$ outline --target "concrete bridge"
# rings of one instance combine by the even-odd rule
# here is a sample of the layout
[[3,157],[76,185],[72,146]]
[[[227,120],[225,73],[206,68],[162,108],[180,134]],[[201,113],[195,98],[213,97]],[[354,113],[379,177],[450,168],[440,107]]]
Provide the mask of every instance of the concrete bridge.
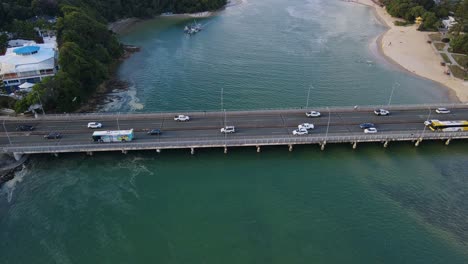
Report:
[[[436,105],[429,105],[358,106],[345,107],[298,109],[282,109],[247,111],[188,112],[164,113],[107,113],[44,115],[37,117],[0,117],[2,124],[0,131],[0,147],[3,152],[13,154],[18,158],[23,154],[83,152],[90,155],[99,151],[120,151],[124,153],[134,150],[155,150],[159,152],[166,149],[189,149],[193,155],[197,148],[221,148],[226,154],[229,147],[254,147],[259,153],[262,146],[287,146],[291,152],[296,144],[317,144],[323,150],[328,143],[351,143],[353,148],[364,142],[381,142],[385,148],[392,141],[411,141],[417,146],[424,140],[443,140],[447,145],[452,140],[468,138],[468,132],[434,132],[426,128],[423,122],[430,119],[449,120],[468,120],[468,104],[452,104]],[[87,123],[92,121],[101,122],[104,130],[135,129],[135,138],[132,142],[118,143],[96,143],[91,140],[92,130],[87,127]],[[308,135],[294,136],[292,132],[300,123],[312,123],[316,126]],[[379,132],[374,134],[365,134],[359,126],[362,123],[374,123]],[[226,125],[235,125],[237,132],[232,134],[222,134],[219,129]],[[376,116],[372,110],[384,107],[392,113],[387,116]],[[191,117],[190,122],[176,122],[173,116],[178,114],[185,114]],[[60,139],[43,139],[50,131],[59,132],[64,136]],[[34,131],[16,131],[17,126],[26,124],[36,127]],[[305,112],[310,110],[321,111],[321,117],[307,118]],[[434,110],[439,107],[447,107],[452,111],[448,114],[437,114]],[[147,130],[160,129],[162,133],[158,135],[147,135]]]

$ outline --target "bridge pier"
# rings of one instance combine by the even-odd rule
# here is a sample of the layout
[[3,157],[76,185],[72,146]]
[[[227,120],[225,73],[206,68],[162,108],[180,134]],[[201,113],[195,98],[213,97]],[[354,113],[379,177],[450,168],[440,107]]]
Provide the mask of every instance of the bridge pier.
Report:
[[89,151],[90,152],[86,152],[86,155],[91,156],[93,156],[93,152]]
[[383,147],[386,148],[388,147],[388,141],[385,141]]
[[291,144],[288,146],[289,152],[292,152],[293,150],[293,145]]
[[450,138],[446,140],[445,145],[449,145],[451,140],[451,138]]
[[320,144],[320,143],[318,144],[322,147],[319,148],[323,151],[325,149],[326,141],[324,141],[324,142]]
[[227,154],[228,152],[228,148],[226,147],[224,147],[224,154]]
[[191,152],[190,150],[191,155],[194,155],[195,153],[195,148],[191,148]]
[[357,142],[353,142],[353,144],[352,148],[355,149],[357,148]]
[[257,153],[260,153],[261,151],[261,149],[259,145],[256,146],[257,150],[256,149]]
[[127,154],[127,150],[122,150],[123,155],[124,154]]
[[18,161],[24,156],[22,155],[24,154],[15,152],[14,151],[13,156],[16,161]]
[[418,138],[418,139],[415,143],[415,147],[418,147],[420,143],[421,141],[422,143],[422,138]]

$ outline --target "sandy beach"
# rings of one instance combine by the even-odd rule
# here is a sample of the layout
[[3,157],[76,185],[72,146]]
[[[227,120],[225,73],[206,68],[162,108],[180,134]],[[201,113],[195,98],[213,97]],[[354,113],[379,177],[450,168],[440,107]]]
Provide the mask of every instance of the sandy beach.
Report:
[[459,101],[466,103],[468,100],[468,82],[447,75],[443,72],[446,68],[440,65],[442,59],[427,41],[429,39],[428,36],[432,32],[425,32],[417,31],[417,25],[402,27],[404,26],[395,26],[393,22],[399,19],[391,17],[386,11],[385,8],[381,7],[370,0],[353,0],[352,2],[372,7],[375,11],[376,16],[382,23],[388,27],[387,31],[377,39],[379,49],[388,60],[397,64],[406,70],[421,77],[429,79],[439,83],[447,87],[452,91]]

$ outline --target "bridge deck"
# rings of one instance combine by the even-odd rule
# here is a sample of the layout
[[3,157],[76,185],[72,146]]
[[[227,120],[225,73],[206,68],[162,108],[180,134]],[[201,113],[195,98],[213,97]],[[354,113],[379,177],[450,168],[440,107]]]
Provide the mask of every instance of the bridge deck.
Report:
[[[0,117],[4,129],[0,133],[0,146],[5,153],[54,153],[75,152],[120,151],[158,149],[226,147],[307,144],[407,141],[462,139],[468,138],[468,132],[434,132],[425,128],[423,122],[428,119],[451,120],[468,120],[468,104],[455,104],[448,106],[453,111],[449,114],[436,114],[433,110],[441,105],[417,105],[384,107],[392,112],[389,116],[375,116],[372,111],[380,106],[328,108],[316,108],[323,114],[319,118],[306,118],[304,109],[248,111],[172,113],[126,114],[99,114],[48,115],[37,118],[22,118]],[[103,122],[104,127],[99,130],[135,129],[135,140],[124,143],[95,143],[91,141],[92,131],[85,126],[91,121]],[[312,123],[316,126],[309,135],[293,136],[291,132],[301,123]],[[368,122],[374,123],[379,132],[375,134],[364,134],[359,124]],[[226,124],[236,126],[237,133],[225,135],[218,130]],[[62,132],[63,138],[59,140],[46,140],[42,137],[52,131]],[[189,114],[193,120],[187,122],[177,122],[172,119],[177,114]],[[16,127],[21,124],[34,125],[36,129],[30,132],[16,131]],[[162,133],[159,137],[147,135],[146,131],[156,128],[161,129]]]

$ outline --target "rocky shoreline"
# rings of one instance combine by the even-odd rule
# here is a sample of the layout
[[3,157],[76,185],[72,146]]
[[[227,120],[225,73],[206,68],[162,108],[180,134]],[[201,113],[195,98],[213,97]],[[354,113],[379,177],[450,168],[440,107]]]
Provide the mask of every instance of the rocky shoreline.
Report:
[[23,169],[28,159],[28,155],[23,155],[19,161],[15,160],[14,158],[7,154],[1,154],[0,157],[0,187],[6,182],[10,181],[11,180],[15,177],[15,174]]
[[82,106],[74,112],[80,113],[95,112],[99,110],[99,106],[110,103],[120,99],[120,97],[116,96],[112,96],[113,93],[121,92],[127,90],[129,87],[129,83],[126,81],[118,79],[115,73],[120,63],[129,58],[132,54],[141,50],[141,48],[136,46],[130,45],[124,45],[124,53],[122,56],[111,69],[111,77],[107,80],[102,83],[97,89],[95,93],[88,99],[87,103]]

